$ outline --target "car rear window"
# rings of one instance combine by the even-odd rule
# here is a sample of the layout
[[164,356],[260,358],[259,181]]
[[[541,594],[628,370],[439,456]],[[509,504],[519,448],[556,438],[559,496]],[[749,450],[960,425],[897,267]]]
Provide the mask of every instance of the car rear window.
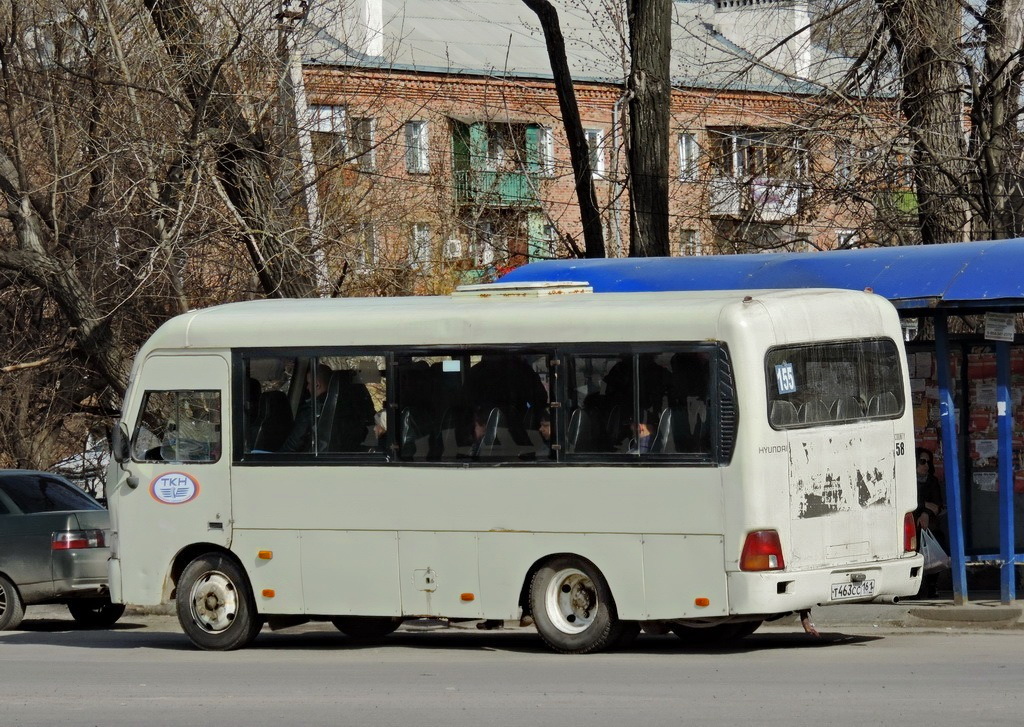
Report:
[[102,510],[101,506],[75,487],[55,478],[43,475],[20,474],[0,477],[0,488],[20,511],[26,514],[48,512],[83,510]]

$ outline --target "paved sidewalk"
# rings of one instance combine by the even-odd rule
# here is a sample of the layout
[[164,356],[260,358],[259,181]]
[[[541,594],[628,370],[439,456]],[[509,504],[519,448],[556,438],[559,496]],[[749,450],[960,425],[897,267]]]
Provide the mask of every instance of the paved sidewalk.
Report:
[[977,593],[964,605],[955,605],[950,594],[930,599],[908,599],[895,604],[854,604],[823,606],[812,610],[812,619],[819,630],[846,627],[930,628],[959,629],[997,629],[1024,628],[1024,610],[1018,601],[1008,605],[1000,602],[999,593]]

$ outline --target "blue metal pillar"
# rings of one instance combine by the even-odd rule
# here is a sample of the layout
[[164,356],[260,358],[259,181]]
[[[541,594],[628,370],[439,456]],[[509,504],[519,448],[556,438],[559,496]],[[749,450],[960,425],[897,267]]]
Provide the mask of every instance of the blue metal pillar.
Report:
[[946,316],[936,316],[935,321],[936,367],[939,391],[939,402],[949,536],[954,602],[958,605],[964,605],[968,599],[966,583],[965,554],[961,497],[959,455],[957,443],[957,421],[950,384],[948,332],[948,322]]
[[1001,602],[1007,605],[1015,600],[1015,542],[1012,432],[1013,424],[1010,395],[1010,345],[1006,342],[996,342],[997,373],[998,458],[1000,568]]

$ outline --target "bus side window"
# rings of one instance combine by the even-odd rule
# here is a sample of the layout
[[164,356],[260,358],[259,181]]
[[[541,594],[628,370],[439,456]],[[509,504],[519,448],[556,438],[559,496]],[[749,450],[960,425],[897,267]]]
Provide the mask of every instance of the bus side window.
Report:
[[142,461],[184,462],[191,463],[216,462],[221,456],[220,391],[151,391],[146,393],[136,428],[132,438],[132,453],[135,460]]

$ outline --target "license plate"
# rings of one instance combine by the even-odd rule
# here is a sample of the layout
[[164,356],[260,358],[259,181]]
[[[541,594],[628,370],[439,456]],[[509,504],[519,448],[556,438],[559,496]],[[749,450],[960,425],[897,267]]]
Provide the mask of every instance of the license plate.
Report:
[[840,600],[869,597],[874,595],[875,591],[875,582],[872,578],[858,582],[835,583],[831,585],[831,601]]

